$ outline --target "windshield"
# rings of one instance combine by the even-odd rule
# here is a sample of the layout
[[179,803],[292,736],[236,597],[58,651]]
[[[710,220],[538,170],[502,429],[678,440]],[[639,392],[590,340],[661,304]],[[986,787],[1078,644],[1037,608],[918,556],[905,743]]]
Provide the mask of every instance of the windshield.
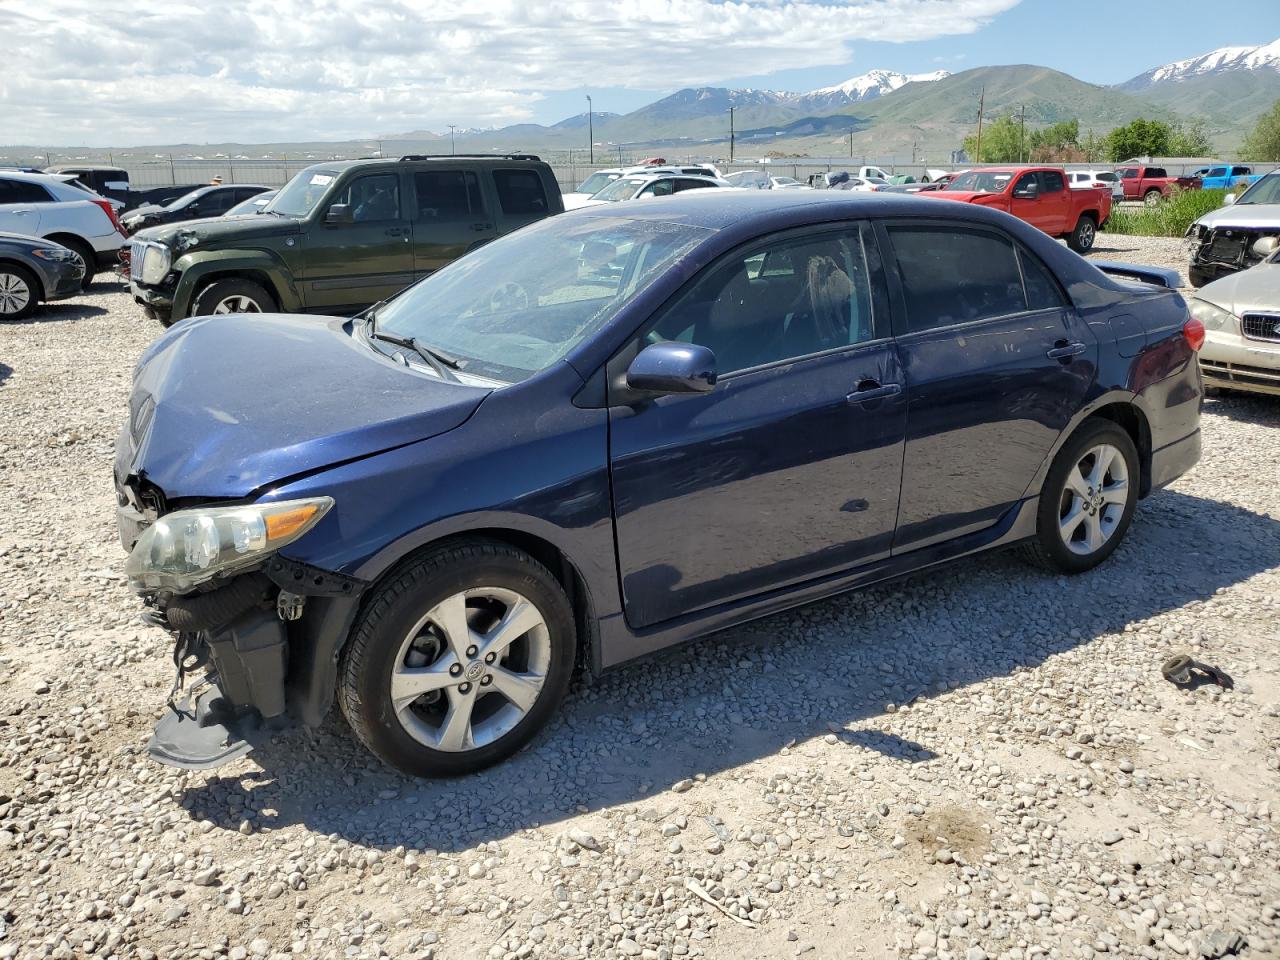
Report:
[[312,167],[302,171],[289,181],[262,211],[293,217],[304,217],[315,208],[339,176],[339,170],[326,170]]
[[1002,193],[1013,175],[1006,172],[967,172],[959,175],[941,189],[948,191],[986,193]]
[[1280,173],[1272,172],[1256,182],[1239,197],[1235,204],[1280,204]]
[[552,364],[602,327],[633,297],[649,285],[666,267],[712,233],[706,229],[682,224],[614,218],[550,218],[472,251],[387,304],[376,313],[377,330],[416,338],[422,345],[455,358],[462,373],[508,382],[519,381]]
[[647,178],[625,177],[615,181],[595,195],[594,199],[609,201],[619,201],[632,199],[651,180]]
[[620,174],[614,173],[598,172],[589,176],[578,188],[576,192],[590,194],[596,193],[618,178]]
[[168,203],[164,209],[173,210],[181,209],[202,195],[205,188],[201,187],[191,191]]

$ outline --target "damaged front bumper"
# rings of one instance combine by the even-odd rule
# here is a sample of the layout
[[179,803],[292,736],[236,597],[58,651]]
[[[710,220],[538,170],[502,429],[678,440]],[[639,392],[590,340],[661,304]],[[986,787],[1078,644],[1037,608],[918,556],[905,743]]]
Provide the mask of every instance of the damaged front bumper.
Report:
[[155,728],[147,752],[160,763],[191,769],[210,769],[245,755],[269,735],[298,722],[317,727],[331,706],[338,655],[353,620],[365,583],[276,556],[263,569],[233,577],[213,591],[156,599],[146,619],[174,634],[176,679],[166,711]]

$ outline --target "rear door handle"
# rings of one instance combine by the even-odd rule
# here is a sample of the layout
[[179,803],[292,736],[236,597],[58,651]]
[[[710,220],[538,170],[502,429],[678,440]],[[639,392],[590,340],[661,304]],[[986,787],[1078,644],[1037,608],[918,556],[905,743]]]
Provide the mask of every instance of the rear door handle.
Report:
[[899,395],[903,389],[900,383],[890,383],[882,385],[873,380],[860,382],[859,388],[846,396],[847,403],[854,404],[883,399]]
[[1055,347],[1047,351],[1047,356],[1052,359],[1063,360],[1068,360],[1085,352],[1086,348],[1086,344],[1079,342],[1070,342],[1063,340],[1056,341]]

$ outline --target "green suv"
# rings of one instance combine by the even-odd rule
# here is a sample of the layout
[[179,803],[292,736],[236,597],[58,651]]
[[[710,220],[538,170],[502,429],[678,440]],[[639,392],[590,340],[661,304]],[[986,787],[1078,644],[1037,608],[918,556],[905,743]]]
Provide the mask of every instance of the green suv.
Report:
[[289,182],[258,215],[192,221],[142,230],[132,238],[129,250],[129,275],[134,299],[166,325],[188,316],[238,312],[352,313],[384,299],[492,239],[563,210],[562,196],[550,167],[533,155],[467,156],[444,155],[320,163],[304,169]]

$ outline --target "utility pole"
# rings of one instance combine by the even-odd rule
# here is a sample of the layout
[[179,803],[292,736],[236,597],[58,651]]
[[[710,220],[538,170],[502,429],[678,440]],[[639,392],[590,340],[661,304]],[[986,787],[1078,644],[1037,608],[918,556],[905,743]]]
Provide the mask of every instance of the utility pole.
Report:
[[977,131],[976,146],[975,153],[976,151],[975,163],[981,164],[982,127],[985,99],[985,86],[981,89]]
[[1025,104],[1020,105],[1020,131],[1019,154],[1019,163],[1023,162],[1023,156],[1025,141]]
[[734,123],[734,107],[729,107],[730,131],[730,155],[729,159],[732,164],[734,160],[735,134]]
[[588,94],[586,98],[588,105],[589,148],[589,162],[594,165],[594,147],[593,124],[593,116],[592,97]]
[[854,143],[853,139],[854,135],[854,130],[852,127],[849,132],[849,154],[851,160],[854,156]]
[[456,126],[452,124],[448,125],[450,131],[451,149],[451,154],[456,154],[456,147],[455,134]]

